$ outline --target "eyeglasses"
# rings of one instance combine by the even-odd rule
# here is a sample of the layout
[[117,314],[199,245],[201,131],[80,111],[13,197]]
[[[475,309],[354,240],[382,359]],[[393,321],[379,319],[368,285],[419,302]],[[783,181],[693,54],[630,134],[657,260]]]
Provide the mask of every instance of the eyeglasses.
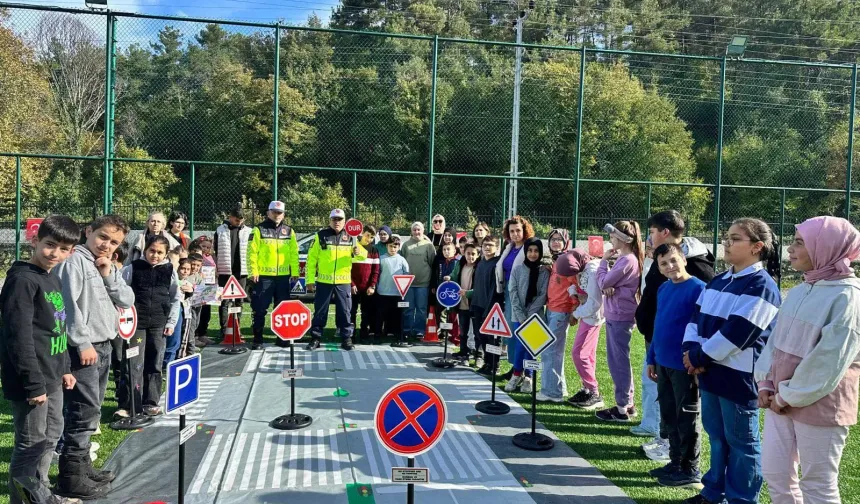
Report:
[[331,220],[336,221],[338,221],[345,220],[341,217],[332,217]]
[[563,239],[558,237],[555,237],[551,239],[550,242],[562,242],[563,244],[564,240]]
[[731,247],[732,246],[737,242],[753,242],[753,240],[746,238],[742,239],[738,238],[739,239],[728,237],[724,237],[722,240],[723,245]]
[[442,223],[445,221],[441,220],[433,220],[433,223]]

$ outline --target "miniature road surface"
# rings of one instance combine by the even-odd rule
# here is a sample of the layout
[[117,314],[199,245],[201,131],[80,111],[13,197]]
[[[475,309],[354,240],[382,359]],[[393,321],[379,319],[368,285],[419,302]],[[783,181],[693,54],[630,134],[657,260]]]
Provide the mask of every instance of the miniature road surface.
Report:
[[[391,483],[391,467],[406,467],[408,461],[385,450],[373,429],[374,411],[383,393],[400,381],[414,379],[425,381],[440,391],[448,409],[448,421],[441,439],[433,448],[417,457],[414,466],[429,469],[429,484],[416,484],[416,501],[437,504],[563,503],[630,504],[634,501],[539,423],[537,429],[557,441],[551,451],[527,452],[512,445],[512,436],[530,429],[530,415],[500,389],[495,397],[511,406],[511,413],[500,417],[478,414],[473,405],[490,397],[490,382],[467,368],[440,370],[427,364],[441,354],[439,346],[406,349],[363,345],[348,353],[330,345],[313,352],[295,347],[296,366],[304,369],[304,377],[296,380],[296,412],[312,416],[313,424],[300,430],[275,430],[268,424],[277,417],[290,412],[289,381],[282,377],[282,371],[289,366],[289,349],[272,347],[235,356],[218,355],[217,348],[204,350],[200,400],[187,409],[187,425],[197,425],[197,434],[186,443],[185,502],[190,504],[287,503],[406,503],[406,484]],[[178,491],[179,412],[160,417],[156,424],[126,438],[105,466],[119,474],[110,496],[100,502],[121,503],[177,502]]]

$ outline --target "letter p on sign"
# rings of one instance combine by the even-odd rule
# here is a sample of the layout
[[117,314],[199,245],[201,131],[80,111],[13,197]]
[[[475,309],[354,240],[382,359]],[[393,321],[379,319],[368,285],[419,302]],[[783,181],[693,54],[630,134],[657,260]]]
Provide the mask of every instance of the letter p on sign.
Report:
[[166,412],[170,412],[196,402],[199,398],[200,392],[201,364],[201,356],[198,354],[169,363],[167,373]]

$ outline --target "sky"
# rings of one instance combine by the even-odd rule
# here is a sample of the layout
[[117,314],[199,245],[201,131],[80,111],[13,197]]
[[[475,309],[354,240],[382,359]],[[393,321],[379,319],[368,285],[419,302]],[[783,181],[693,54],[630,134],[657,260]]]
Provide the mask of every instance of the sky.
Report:
[[[232,20],[242,20],[265,23],[279,21],[295,26],[305,24],[308,17],[314,13],[327,24],[333,6],[338,4],[338,0],[207,0],[203,1],[193,0],[108,0],[109,7],[113,10],[185,17],[212,18]],[[74,8],[85,8],[84,0],[18,0],[16,3]]]

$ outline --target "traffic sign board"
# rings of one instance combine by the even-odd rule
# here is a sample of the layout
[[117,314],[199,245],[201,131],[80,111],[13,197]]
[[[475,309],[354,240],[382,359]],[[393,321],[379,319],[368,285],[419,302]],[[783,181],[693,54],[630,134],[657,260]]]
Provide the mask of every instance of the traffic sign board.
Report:
[[391,471],[391,481],[394,483],[429,483],[429,468],[392,467]]
[[224,300],[245,299],[248,295],[235,277],[231,275],[225,285],[222,292],[221,299]]
[[415,278],[415,275],[393,275],[393,279],[402,299],[404,298]]
[[451,308],[458,305],[461,300],[460,292],[461,288],[460,285],[453,281],[446,281],[437,287],[436,293],[437,301],[443,306],[447,308]]
[[533,357],[539,356],[542,352],[556,341],[556,337],[544,321],[540,317],[536,312],[523,322],[515,332],[516,335],[529,351]]
[[381,398],[375,411],[374,422],[376,434],[383,446],[396,455],[408,457],[415,457],[428,451],[440,440],[447,423],[447,409],[441,394],[432,386],[422,381],[410,380],[399,383],[388,390]]
[[179,408],[186,406],[197,401],[200,395],[201,363],[201,357],[199,353],[179,360],[169,362],[167,372],[166,407],[165,409],[168,413]]
[[512,335],[509,325],[505,319],[503,311],[499,303],[495,303],[491,309],[487,317],[478,331],[484,334],[506,338],[510,338]]
[[130,340],[136,331],[137,327],[137,311],[134,305],[127,309],[122,308],[118,308],[118,333],[121,338],[126,341]]
[[361,235],[363,231],[363,224],[357,219],[353,218],[348,220],[345,224],[345,228],[348,235],[352,237],[357,237]]
[[311,312],[304,303],[296,300],[283,301],[272,311],[271,316],[270,324],[272,331],[283,341],[301,339],[311,327]]
[[299,278],[293,285],[291,290],[291,294],[297,295],[301,295],[306,293],[306,278]]

